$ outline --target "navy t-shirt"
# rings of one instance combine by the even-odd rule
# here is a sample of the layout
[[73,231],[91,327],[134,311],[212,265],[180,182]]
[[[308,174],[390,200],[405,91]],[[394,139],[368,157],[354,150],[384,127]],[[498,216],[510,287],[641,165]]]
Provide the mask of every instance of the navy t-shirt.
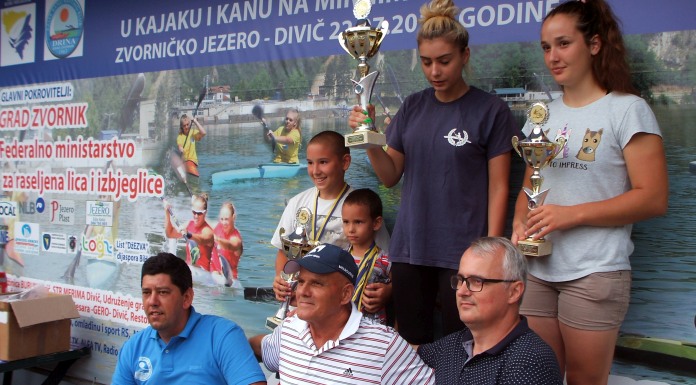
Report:
[[444,103],[438,101],[432,88],[410,95],[404,102],[388,128],[387,141],[389,147],[404,154],[405,159],[401,202],[390,244],[390,260],[397,262],[457,269],[460,257],[472,241],[487,234],[488,184],[488,160],[512,150],[511,138],[516,135],[522,138],[520,128],[516,127],[513,117],[505,102],[498,97],[471,86],[467,93],[455,101]]

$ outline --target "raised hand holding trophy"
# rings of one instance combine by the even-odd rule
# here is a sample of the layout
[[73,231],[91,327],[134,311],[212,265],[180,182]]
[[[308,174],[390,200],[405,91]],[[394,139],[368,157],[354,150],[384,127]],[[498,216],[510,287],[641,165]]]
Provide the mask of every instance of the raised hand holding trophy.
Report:
[[[284,228],[280,228],[280,236],[284,251],[289,261],[300,259],[320,243],[308,240],[306,228],[312,216],[311,211],[305,207],[301,207],[296,214],[296,229],[286,237]],[[266,323],[266,327],[271,330],[275,329],[286,317],[290,304],[292,295],[289,295],[285,300],[274,316],[267,317]],[[293,291],[295,287],[298,271],[288,271],[284,268],[280,275],[291,287]]]
[[[367,60],[375,55],[388,31],[388,24],[386,20],[382,21],[379,29],[372,28],[367,18],[370,12],[372,4],[371,0],[355,0],[353,12],[358,21],[356,26],[349,28],[342,33],[339,42],[343,49],[355,59],[359,60],[358,69],[361,77],[359,81],[352,80],[355,85],[354,89],[361,107],[366,111],[369,104],[375,83],[379,75],[379,71],[368,73],[370,68]],[[368,117],[365,122],[356,128],[355,132],[345,135],[345,145],[360,148],[366,148],[376,146],[384,146],[386,142],[385,135],[376,131],[373,121]]]
[[[536,102],[527,110],[527,117],[534,125],[532,131],[528,137],[521,141],[515,135],[512,139],[513,148],[533,170],[531,178],[532,189],[523,188],[528,200],[528,208],[532,210],[542,205],[550,189],[541,190],[543,179],[540,173],[541,169],[545,168],[562,150],[565,144],[565,138],[560,137],[554,142],[550,141],[543,132],[542,125],[548,120],[549,114],[548,106],[542,102]],[[535,257],[551,255],[552,243],[542,238],[535,240],[531,237],[518,241],[518,249],[526,256]]]

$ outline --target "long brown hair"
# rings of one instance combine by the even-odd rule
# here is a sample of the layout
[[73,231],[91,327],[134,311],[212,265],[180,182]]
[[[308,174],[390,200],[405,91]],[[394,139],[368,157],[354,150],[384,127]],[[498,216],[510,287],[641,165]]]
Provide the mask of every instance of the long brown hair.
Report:
[[555,15],[563,14],[575,17],[577,30],[581,32],[589,48],[593,37],[598,36],[601,42],[600,52],[592,58],[592,73],[598,83],[607,90],[638,95],[638,92],[631,82],[631,76],[627,58],[627,53],[620,28],[618,19],[605,0],[595,0],[575,1],[571,0],[557,6],[544,18],[544,22]]

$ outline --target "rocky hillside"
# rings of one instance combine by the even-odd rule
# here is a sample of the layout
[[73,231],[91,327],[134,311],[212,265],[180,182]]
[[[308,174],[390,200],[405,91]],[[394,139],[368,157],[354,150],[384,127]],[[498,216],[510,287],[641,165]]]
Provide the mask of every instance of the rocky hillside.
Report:
[[675,70],[679,70],[683,69],[688,57],[696,52],[696,30],[666,32],[654,34],[650,39],[649,44],[650,50],[654,52],[667,68]]

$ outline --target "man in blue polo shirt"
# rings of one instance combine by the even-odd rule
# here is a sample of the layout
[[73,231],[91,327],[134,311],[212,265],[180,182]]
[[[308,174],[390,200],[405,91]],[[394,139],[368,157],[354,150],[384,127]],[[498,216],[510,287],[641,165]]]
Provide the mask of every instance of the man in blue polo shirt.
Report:
[[266,380],[241,328],[232,321],[216,316],[198,314],[192,306],[193,294],[191,271],[184,261],[169,253],[161,253],[150,258],[143,264],[141,278],[143,308],[150,325],[129,339],[122,347],[112,381],[114,385],[129,384],[207,384],[248,385],[266,384]]
[[506,238],[481,238],[470,245],[461,258],[458,273],[451,278],[452,287],[456,292],[456,301],[460,319],[467,326],[464,330],[453,333],[438,340],[418,347],[418,353],[425,363],[435,369],[436,384],[465,384],[469,385],[488,384],[513,384],[562,385],[563,381],[555,354],[547,344],[529,328],[525,317],[519,315],[519,306],[525,290],[527,270],[525,257]]

